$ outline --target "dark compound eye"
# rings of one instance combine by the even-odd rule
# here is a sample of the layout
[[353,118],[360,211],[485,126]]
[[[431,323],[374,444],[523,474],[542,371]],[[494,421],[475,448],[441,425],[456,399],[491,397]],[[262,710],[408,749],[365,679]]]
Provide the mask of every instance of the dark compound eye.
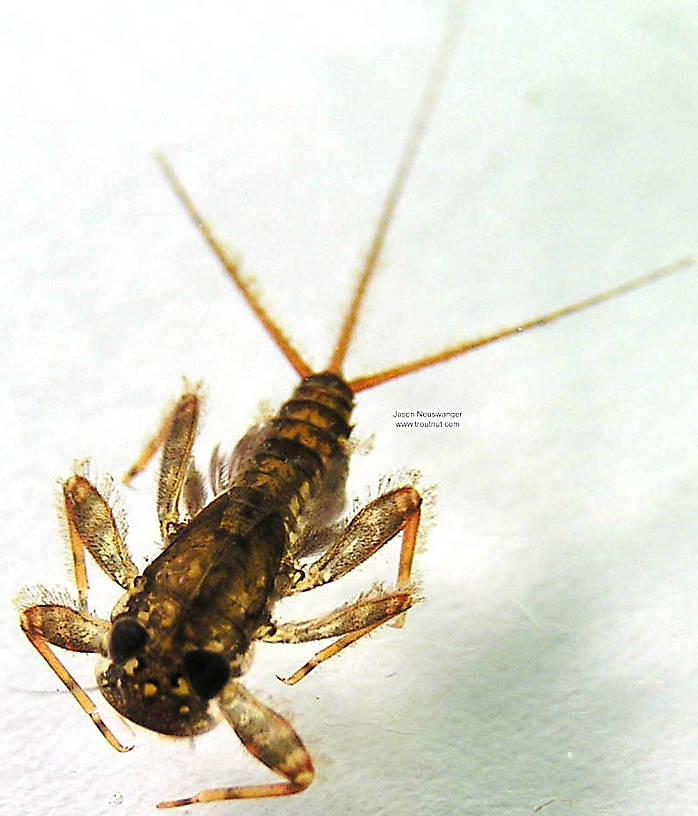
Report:
[[147,633],[143,626],[133,619],[127,617],[118,619],[114,622],[109,636],[108,651],[110,658],[117,663],[123,663],[137,654],[147,640]]
[[229,677],[229,667],[227,662],[221,655],[205,650],[198,650],[187,653],[184,659],[184,668],[188,678],[198,695],[204,699],[209,699],[214,696],[223,688]]

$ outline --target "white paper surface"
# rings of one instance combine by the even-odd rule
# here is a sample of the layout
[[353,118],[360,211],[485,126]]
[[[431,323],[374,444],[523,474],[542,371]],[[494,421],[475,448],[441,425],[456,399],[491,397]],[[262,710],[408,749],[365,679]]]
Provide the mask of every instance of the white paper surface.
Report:
[[[97,472],[123,474],[185,377],[206,383],[208,405],[197,451],[203,463],[218,440],[229,448],[251,423],[261,399],[278,405],[296,384],[293,373],[248,313],[166,185],[150,154],[159,148],[168,156],[218,236],[242,255],[269,308],[313,365],[325,364],[443,28],[445,5],[437,2],[315,3],[84,4],[67,2],[6,10],[2,43],[3,189],[2,520],[2,813],[60,816],[152,813],[155,803],[210,787],[269,780],[271,775],[247,756],[225,724],[191,746],[138,732],[132,753],[119,756],[105,743],[20,634],[9,598],[24,584],[69,585],[51,494],[74,461],[89,455]],[[306,660],[313,648],[261,647],[247,685],[292,721],[313,756],[318,778],[307,792],[289,800],[198,806],[191,813],[316,814],[529,814],[548,801],[545,814],[693,814],[698,804],[696,622],[698,515],[697,271],[689,270],[626,298],[358,397],[356,436],[376,435],[372,453],[356,458],[349,493],[361,497],[399,467],[415,467],[437,494],[428,541],[416,560],[424,597],[402,631],[382,630],[289,690],[275,679]],[[472,3],[439,108],[402,203],[347,362],[347,376],[365,374],[553,309],[698,250],[696,168],[698,24],[692,3]],[[345,583],[303,599],[292,615],[315,615],[395,572],[395,543]],[[156,551],[151,473],[124,492],[132,550],[141,558]],[[394,411],[462,410],[459,429],[397,429]],[[68,664],[86,686],[92,684],[92,657],[79,656]],[[110,602],[98,590],[94,609],[106,617]]]

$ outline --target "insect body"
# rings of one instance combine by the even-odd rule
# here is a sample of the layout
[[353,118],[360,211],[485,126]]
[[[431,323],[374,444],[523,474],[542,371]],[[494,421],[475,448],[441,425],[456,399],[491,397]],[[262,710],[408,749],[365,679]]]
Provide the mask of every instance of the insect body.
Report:
[[[85,606],[86,582],[78,578],[81,610],[55,604],[33,605],[22,612],[22,628],[116,749],[123,749],[72,678],[47,647],[46,641],[68,649],[97,652],[103,656],[96,673],[99,689],[116,710],[142,726],[168,735],[191,736],[206,732],[216,724],[209,702],[218,697],[219,709],[251,752],[287,779],[285,783],[203,792],[195,797],[161,806],[216,799],[290,794],[304,789],[313,778],[312,761],[287,721],[264,706],[237,682],[249,662],[253,641],[295,642],[340,636],[340,640],[287,681],[294,683],[327,657],[411,606],[409,574],[422,499],[410,486],[391,491],[370,504],[345,528],[327,527],[341,505],[347,465],[346,444],[353,394],[341,377],[328,373],[306,376],[275,417],[247,434],[230,462],[227,475],[219,465],[213,480],[224,491],[206,507],[189,506],[193,518],[184,524],[176,513],[187,475],[198,410],[197,395],[186,392],[166,423],[158,502],[165,551],[140,574],[128,555],[107,503],[83,474],[70,477],[63,488],[78,577],[84,574],[82,549],[87,549],[106,573],[127,590],[108,623],[89,616]],[[319,619],[274,625],[270,612],[275,599],[331,582],[361,563],[401,529],[405,532],[397,591],[376,592]],[[319,559],[303,570],[296,557],[308,548],[308,535],[335,539]]]
[[[329,480],[341,490],[347,461],[340,448],[348,436],[351,395],[342,380],[329,374],[308,376],[265,428],[254,432],[261,437],[228,488],[184,526],[173,524],[166,550],[136,580],[113,621],[107,644],[110,661],[98,675],[99,688],[115,708],[139,724],[168,735],[193,735],[207,730],[214,724],[208,711],[208,700],[224,691],[220,704],[230,706],[232,721],[238,732],[236,694],[227,683],[242,673],[254,639],[289,641],[342,634],[382,622],[409,607],[410,591],[393,593],[357,603],[315,623],[274,626],[270,619],[272,599],[331,581],[357,564],[419,512],[419,497],[410,489],[392,493],[370,506],[338,539],[334,548],[307,570],[299,569],[295,558],[305,542],[301,530],[322,521],[327,505],[312,507],[315,496],[327,496]],[[187,394],[176,410],[180,413],[194,397]],[[367,536],[368,518],[381,533]],[[310,772],[307,760],[302,772]]]
[[[20,618],[23,631],[110,743],[118,750],[127,750],[105,724],[90,699],[49,647],[100,654],[97,676],[100,692],[123,716],[154,731],[177,736],[196,736],[215,726],[218,714],[229,723],[247,749],[283,779],[276,783],[205,790],[193,796],[160,803],[161,808],[217,800],[297,794],[313,781],[312,760],[290,723],[256,699],[239,681],[250,662],[254,641],[297,642],[337,638],[286,681],[294,684],[319,664],[385,622],[401,618],[414,602],[411,571],[422,501],[413,485],[405,484],[375,499],[346,523],[335,523],[343,503],[353,398],[360,391],[457,356],[472,349],[552,321],[668,274],[683,264],[668,267],[571,306],[389,370],[346,381],[341,373],[357,316],[434,100],[450,42],[445,48],[389,195],[361,276],[326,371],[314,372],[271,320],[224,253],[167,164],[160,160],[167,176],[231,278],[302,381],[273,418],[248,431],[229,461],[213,455],[210,479],[215,496],[208,505],[191,454],[198,421],[199,400],[195,392],[185,392],[130,475],[134,475],[158,448],[162,448],[157,507],[164,551],[141,573],[132,561],[107,500],[81,472],[64,482],[63,493],[78,590],[78,608],[59,603],[26,603]],[[272,618],[276,600],[330,583],[359,565],[400,532],[403,539],[395,589],[368,594],[345,606],[310,620],[282,623]],[[88,613],[85,550],[125,592],[107,622]],[[319,549],[321,554],[306,567],[303,557]]]

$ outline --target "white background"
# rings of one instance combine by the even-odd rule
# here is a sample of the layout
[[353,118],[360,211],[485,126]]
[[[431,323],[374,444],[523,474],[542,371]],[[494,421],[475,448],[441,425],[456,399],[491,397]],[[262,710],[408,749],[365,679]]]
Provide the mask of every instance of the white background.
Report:
[[[105,743],[20,634],[10,599],[22,584],[68,585],[64,554],[54,519],[52,490],[74,460],[90,455],[97,472],[123,473],[186,376],[205,382],[209,400],[198,452],[203,462],[217,440],[230,447],[252,421],[261,399],[279,403],[295,385],[294,375],[244,307],[168,188],[150,154],[164,150],[219,236],[241,255],[270,309],[314,365],[324,365],[447,17],[443,2],[199,3],[37,4],[5,11],[2,40],[2,474],[1,811],[31,815],[152,814],[154,803],[209,787],[270,780],[224,724],[191,747],[114,725],[136,749],[120,756]],[[550,799],[546,814],[692,814],[698,806],[696,616],[698,572],[698,277],[695,269],[582,315],[358,396],[356,436],[377,435],[372,453],[356,459],[349,493],[362,497],[387,473],[411,465],[437,490],[429,539],[417,558],[424,598],[402,631],[383,630],[288,690],[274,678],[305,660],[313,648],[261,647],[248,686],[293,721],[314,758],[318,777],[307,793],[282,801],[198,806],[190,812],[272,814],[528,814]],[[436,117],[400,210],[347,363],[347,376],[363,374],[550,310],[698,250],[695,168],[698,21],[692,2],[647,1],[472,3]],[[302,615],[315,615],[378,580],[391,581],[397,549],[394,544],[343,585],[303,598]],[[124,492],[134,553],[154,554],[152,473]],[[460,429],[400,431],[392,423],[394,410],[463,410]],[[89,687],[92,657],[80,656],[69,664]]]

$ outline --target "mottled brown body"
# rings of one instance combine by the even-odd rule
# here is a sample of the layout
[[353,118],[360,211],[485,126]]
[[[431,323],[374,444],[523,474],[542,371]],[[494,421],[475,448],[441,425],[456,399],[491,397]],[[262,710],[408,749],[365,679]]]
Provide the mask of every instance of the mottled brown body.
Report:
[[[250,433],[255,444],[241,444],[242,458],[234,463],[233,484],[173,534],[165,551],[147,567],[117,609],[114,621],[135,621],[148,636],[139,656],[121,663],[112,661],[98,670],[98,685],[109,702],[126,717],[152,730],[171,735],[194,735],[210,729],[216,722],[208,712],[208,702],[229,678],[241,675],[252,641],[271,626],[271,607],[284,588],[301,577],[294,546],[308,522],[327,521],[327,506],[341,507],[347,463],[346,442],[351,431],[349,421],[353,403],[352,392],[339,376],[321,373],[304,379],[274,418]],[[218,673],[211,688],[195,689],[187,678],[187,663],[192,654],[220,656],[219,665],[212,660],[211,671]],[[306,512],[322,496],[323,513]]]

